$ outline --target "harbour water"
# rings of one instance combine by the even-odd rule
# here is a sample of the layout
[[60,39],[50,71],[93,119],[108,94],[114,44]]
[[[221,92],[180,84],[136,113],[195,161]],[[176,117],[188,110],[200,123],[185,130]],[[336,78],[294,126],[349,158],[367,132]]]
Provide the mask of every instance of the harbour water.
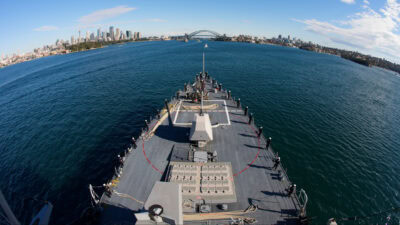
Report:
[[[171,96],[202,69],[202,54],[204,42],[133,42],[84,52],[48,57],[0,69],[0,187],[19,219],[29,221],[37,203],[27,198],[32,197],[51,201],[55,207],[51,222],[55,224],[66,223],[78,217],[83,209],[90,205],[88,184],[101,185],[109,180],[117,163],[116,155],[127,147],[132,136],[138,136],[146,120],[163,106],[163,100]],[[206,70],[226,87],[254,113],[256,124],[264,127],[265,136],[271,136],[273,147],[279,154],[291,180],[306,191],[309,197],[308,214],[313,218],[314,224],[321,224],[331,217],[363,216],[400,205],[400,151],[400,75],[380,69],[367,67],[333,56],[284,47],[243,43],[209,42],[206,51]],[[399,213],[390,212],[355,223],[359,224],[399,224]]]

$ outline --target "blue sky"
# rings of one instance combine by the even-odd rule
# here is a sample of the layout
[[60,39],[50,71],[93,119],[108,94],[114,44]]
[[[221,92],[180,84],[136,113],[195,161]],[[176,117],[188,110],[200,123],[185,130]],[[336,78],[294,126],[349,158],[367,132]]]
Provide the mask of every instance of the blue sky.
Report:
[[295,37],[329,46],[359,51],[388,59],[400,63],[400,0],[312,0],[308,1],[288,0],[272,1],[254,0],[250,1],[220,0],[186,1],[118,0],[109,1],[73,0],[60,2],[47,0],[43,1],[0,0],[0,55],[30,51],[34,48],[53,43],[58,39],[70,39],[71,35],[77,36],[79,28],[83,34],[87,31],[95,32],[98,27],[106,31],[110,25],[126,30],[140,31],[144,36],[151,35],[167,35],[189,33],[199,29],[208,29],[229,35],[246,34],[269,37],[280,35]]

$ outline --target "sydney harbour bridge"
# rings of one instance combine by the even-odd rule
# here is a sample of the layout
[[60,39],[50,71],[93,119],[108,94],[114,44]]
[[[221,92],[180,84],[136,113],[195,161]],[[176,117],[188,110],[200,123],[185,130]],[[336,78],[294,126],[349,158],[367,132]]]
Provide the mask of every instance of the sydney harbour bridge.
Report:
[[172,38],[177,39],[185,40],[198,39],[216,39],[226,37],[226,34],[222,35],[217,32],[210,30],[198,30],[189,34],[185,34],[180,36],[175,36]]

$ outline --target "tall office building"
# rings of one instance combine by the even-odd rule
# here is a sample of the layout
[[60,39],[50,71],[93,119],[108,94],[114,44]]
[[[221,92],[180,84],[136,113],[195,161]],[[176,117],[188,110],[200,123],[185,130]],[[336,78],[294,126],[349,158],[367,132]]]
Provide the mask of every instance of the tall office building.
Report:
[[86,35],[85,40],[87,43],[90,39],[90,36],[89,31],[86,31]]
[[90,41],[95,41],[95,35],[96,34],[92,33],[90,35]]
[[80,43],[81,39],[81,31],[79,30],[78,43]]
[[107,41],[107,33],[106,32],[102,32],[102,39],[103,41]]
[[71,45],[74,45],[75,43],[74,36],[71,36]]
[[127,30],[126,33],[127,40],[128,38],[129,40],[132,39],[132,31]]
[[99,41],[101,38],[101,31],[99,27],[97,30],[97,40]]
[[282,39],[282,35],[280,35],[279,34],[278,39]]
[[120,38],[121,33],[120,35],[120,29],[118,28],[116,28],[116,32],[115,39],[117,42]]
[[288,39],[290,42],[291,38],[290,35],[288,35]]
[[112,26],[110,26],[109,31],[111,40],[113,41],[114,39],[114,27]]

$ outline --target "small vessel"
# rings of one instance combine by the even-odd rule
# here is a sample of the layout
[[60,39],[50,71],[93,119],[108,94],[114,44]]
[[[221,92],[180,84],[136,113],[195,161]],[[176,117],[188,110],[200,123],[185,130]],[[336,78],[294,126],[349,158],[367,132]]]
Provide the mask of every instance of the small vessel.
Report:
[[306,208],[308,200],[306,192],[302,189],[297,189],[295,184],[291,183],[279,155],[272,148],[272,139],[264,136],[262,127],[256,126],[254,114],[236,97],[218,81],[205,72],[205,57],[203,52],[203,70],[194,77],[194,81],[183,84],[183,89],[178,91],[170,100],[165,100],[165,107],[148,120],[144,121],[144,127],[139,137],[132,138],[131,146],[118,157],[120,164],[115,170],[115,175],[109,182],[95,188],[90,185],[90,191],[94,205],[101,212],[97,219],[100,224],[247,224],[307,224]]

